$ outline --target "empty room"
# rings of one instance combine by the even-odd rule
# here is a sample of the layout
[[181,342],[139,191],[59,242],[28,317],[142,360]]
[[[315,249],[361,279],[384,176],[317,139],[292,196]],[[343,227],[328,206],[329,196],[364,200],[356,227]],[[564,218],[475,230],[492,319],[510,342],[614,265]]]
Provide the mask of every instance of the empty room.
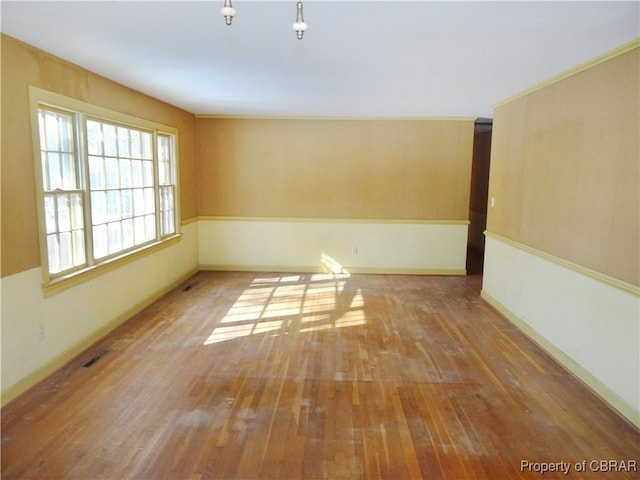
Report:
[[431,479],[640,478],[640,3],[636,1],[498,2],[472,1],[54,1],[1,1],[1,478],[6,479]]

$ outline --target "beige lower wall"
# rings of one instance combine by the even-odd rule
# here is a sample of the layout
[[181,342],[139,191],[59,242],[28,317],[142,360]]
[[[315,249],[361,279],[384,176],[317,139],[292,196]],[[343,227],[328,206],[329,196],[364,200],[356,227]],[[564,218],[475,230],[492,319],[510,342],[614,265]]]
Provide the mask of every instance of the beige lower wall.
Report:
[[580,271],[547,258],[541,253],[489,234],[486,241],[485,260],[482,293],[487,300],[623,415],[640,428],[640,306],[640,297],[635,293],[599,278],[597,272]]
[[108,272],[50,297],[44,299],[41,284],[42,276],[40,267],[2,278],[1,283],[1,304],[2,360],[1,364],[2,380],[2,405],[51,373],[121,323],[189,275],[198,270],[198,223],[191,223],[183,227],[180,241],[134,262]]
[[202,268],[246,270],[297,271],[319,271],[327,261],[340,266],[352,273],[410,273],[433,274],[465,274],[468,222],[418,222],[321,219],[277,219],[212,217],[202,219],[199,223],[199,257]]

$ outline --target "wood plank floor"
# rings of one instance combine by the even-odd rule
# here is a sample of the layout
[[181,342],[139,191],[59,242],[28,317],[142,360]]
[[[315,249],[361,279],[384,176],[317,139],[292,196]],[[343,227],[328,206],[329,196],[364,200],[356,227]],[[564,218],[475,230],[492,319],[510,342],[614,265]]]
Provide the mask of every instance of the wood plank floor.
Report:
[[[2,479],[309,479],[410,478],[451,479],[575,478],[638,478],[639,472],[593,472],[592,460],[640,461],[640,433],[622,419],[479,298],[479,277],[441,277],[364,275],[342,276],[329,275],[201,272],[114,331],[60,371],[2,409]],[[570,473],[522,471],[522,461],[571,464]],[[586,460],[586,473],[577,473],[573,465]]]

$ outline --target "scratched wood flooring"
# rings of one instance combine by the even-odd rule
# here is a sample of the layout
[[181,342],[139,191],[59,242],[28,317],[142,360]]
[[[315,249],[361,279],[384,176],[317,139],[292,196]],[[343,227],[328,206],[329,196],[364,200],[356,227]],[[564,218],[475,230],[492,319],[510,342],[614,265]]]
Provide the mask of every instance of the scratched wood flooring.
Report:
[[385,478],[389,479],[638,478],[639,472],[540,473],[521,471],[521,462],[577,462],[597,460],[640,460],[640,433],[622,419],[479,298],[480,277],[364,276],[201,272],[139,314],[41,384],[2,409],[2,479],[336,479]]

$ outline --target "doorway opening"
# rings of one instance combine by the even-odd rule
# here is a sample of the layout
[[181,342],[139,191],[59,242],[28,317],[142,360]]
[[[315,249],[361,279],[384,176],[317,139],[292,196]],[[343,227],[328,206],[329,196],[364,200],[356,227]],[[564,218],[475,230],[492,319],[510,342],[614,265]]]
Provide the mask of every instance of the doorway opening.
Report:
[[469,224],[466,267],[468,275],[481,275],[483,271],[485,242],[484,232],[486,228],[490,160],[491,153],[492,119],[486,118],[479,118],[475,121],[471,179],[469,210]]

